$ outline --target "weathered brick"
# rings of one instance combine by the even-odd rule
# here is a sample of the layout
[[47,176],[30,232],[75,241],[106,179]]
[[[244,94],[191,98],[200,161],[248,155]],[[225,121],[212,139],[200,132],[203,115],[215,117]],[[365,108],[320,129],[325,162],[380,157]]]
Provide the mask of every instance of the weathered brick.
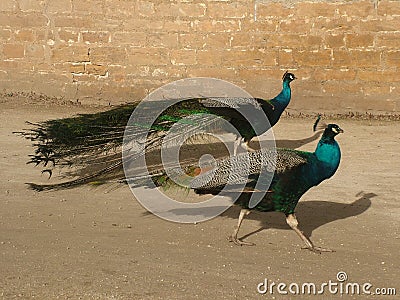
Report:
[[14,58],[22,58],[25,56],[25,52],[24,45],[18,44],[4,44],[3,47],[3,53],[4,57],[9,59]]
[[376,39],[376,46],[381,48],[400,48],[400,34],[398,33],[390,33],[385,34],[379,34]]
[[383,17],[378,19],[374,19],[362,20],[360,23],[360,30],[363,31],[376,32],[385,31],[383,32],[392,31],[398,31],[400,27],[400,17],[388,18]]
[[354,62],[351,56],[350,52],[343,50],[334,50],[333,53],[332,65],[338,67],[346,67],[351,66],[355,63]]
[[187,2],[171,3],[165,3],[160,3],[155,6],[155,11],[158,16],[168,17],[190,17],[195,18],[204,16],[207,8],[204,3],[191,3]]
[[373,1],[363,0],[365,1],[359,1],[342,4],[338,4],[338,11],[339,15],[343,16],[356,17],[365,18],[369,16],[375,16],[376,12]]
[[43,15],[39,13],[32,13],[16,14],[12,14],[1,12],[0,13],[0,26],[8,27],[10,26],[30,28],[33,27],[39,27],[46,26],[48,19]]
[[88,32],[83,32],[81,33],[82,35],[83,42],[88,43],[108,43],[110,38],[110,34],[109,32],[93,31],[86,31]]
[[310,20],[311,19],[286,19],[280,23],[280,29],[285,32],[298,33],[309,33],[313,24]]
[[9,40],[11,37],[11,30],[9,29],[0,29],[0,39],[3,40]]
[[165,20],[162,26],[163,31],[168,32],[189,32],[192,30],[191,27],[191,22],[178,19],[174,20]]
[[75,15],[71,16],[58,16],[54,17],[54,22],[56,27],[73,28],[81,28],[79,29],[88,28],[92,28],[94,25],[93,19],[89,18],[85,18],[80,16],[76,16]]
[[[134,77],[147,77],[151,75],[151,73],[150,66],[146,65],[135,65],[131,64],[133,65],[127,65],[126,68],[126,72],[127,76]],[[159,67],[158,65],[157,67]]]
[[178,34],[176,33],[168,34],[170,33],[153,33],[148,35],[147,40],[150,47],[160,47],[173,48],[177,48],[178,46]]
[[332,32],[340,34],[340,33],[347,32],[354,32],[354,28],[356,28],[360,26],[361,25],[359,25],[361,21],[358,19],[354,19],[346,17],[333,18],[321,17],[320,18],[316,18],[314,21],[313,30],[322,31]]
[[281,3],[277,3],[272,2],[268,3],[257,3],[256,10],[257,20],[260,20],[268,18],[274,18],[285,19],[293,15],[295,11],[293,7],[286,6]]
[[110,84],[103,88],[104,92],[101,98],[106,100],[106,105],[111,101],[112,104],[123,104],[127,101],[139,101],[143,99],[148,95],[149,91],[149,87],[143,86],[134,85],[122,86],[118,84]]
[[35,36],[33,31],[28,29],[24,29],[20,30],[16,30],[14,34],[14,37],[16,41],[21,41],[30,42],[34,41],[35,37]]
[[251,46],[258,47],[270,47],[270,45],[268,39],[268,35],[266,35],[263,33],[257,32],[251,35],[252,39],[252,43]]
[[83,74],[85,71],[85,64],[81,63],[77,63],[79,64],[71,64],[67,65],[69,66],[69,72],[72,73],[79,74]]
[[127,31],[140,31],[147,30],[150,32],[156,32],[163,31],[164,26],[164,22],[161,18],[156,20],[152,20],[135,18],[129,18],[123,22],[122,26],[122,30]]
[[382,53],[379,51],[361,51],[353,50],[355,51],[350,51],[351,55],[356,63],[356,66],[360,68],[367,67],[376,67],[380,66]]
[[174,68],[172,66],[172,68],[168,66],[169,67],[155,67],[150,70],[151,77],[154,78],[163,78],[167,79],[176,78],[176,79],[184,77],[185,69],[180,67]]
[[113,35],[112,39],[112,43],[123,44],[128,44],[131,46],[146,46],[147,34],[143,32],[115,32]]
[[126,17],[136,15],[136,8],[135,1],[129,0],[119,0],[116,4],[115,0],[105,0],[104,3],[105,13],[108,17],[111,16],[116,16],[120,18],[124,18],[125,19]]
[[[83,1],[79,0],[72,0],[74,13],[75,12],[87,14],[102,14],[103,12],[103,1],[99,0],[87,0]],[[64,2],[68,2],[70,0],[68,0]]]
[[128,59],[130,64],[135,65],[165,65],[169,64],[169,58],[166,49],[160,48],[150,48],[146,49],[136,48],[132,48],[128,50]]
[[137,1],[136,6],[136,10],[139,14],[141,16],[150,16],[154,14],[155,12],[154,3],[149,1]]
[[351,66],[356,67],[376,67],[380,65],[381,61],[381,53],[376,51],[366,51],[354,50],[350,51],[340,50],[334,50],[333,55],[332,66],[345,67]]
[[385,54],[386,61],[386,65],[387,63],[388,67],[395,67],[400,68],[400,51],[390,51]]
[[52,53],[52,59],[53,61],[62,62],[84,62],[89,61],[89,57],[88,52],[89,52],[88,47],[84,46],[71,46],[65,45],[54,49]]
[[254,50],[242,51],[238,50],[226,51],[224,52],[223,61],[223,65],[236,67],[241,66],[251,67],[270,66],[275,66],[277,63],[277,51],[266,51],[262,49]]
[[374,35],[372,34],[347,34],[346,37],[346,44],[347,48],[363,48],[372,47],[374,44]]
[[324,44],[326,48],[341,48],[345,46],[345,38],[344,34],[326,34],[324,38]]
[[195,50],[172,50],[170,54],[171,63],[174,65],[193,65],[197,63]]
[[68,42],[78,42],[79,38],[79,32],[78,32],[71,30],[65,30],[60,28],[58,31],[58,35],[61,41]]
[[45,6],[45,2],[42,0],[19,0],[18,3],[19,3],[19,7],[23,12],[38,11],[43,11],[43,10]]
[[314,51],[297,51],[293,53],[293,56],[296,63],[300,66],[329,66],[331,63],[331,51],[329,50],[318,50]]
[[110,79],[113,82],[118,82],[116,83],[123,82],[126,80],[127,70],[126,66],[118,65],[110,65],[112,66],[108,66],[108,71]]
[[7,70],[24,69],[26,66],[26,62],[24,62],[20,60],[0,60],[0,70],[4,70],[9,71]]
[[227,67],[201,67],[197,68],[192,68],[188,69],[187,77],[206,77],[217,78],[227,80],[237,79],[237,75],[235,69]]
[[191,33],[185,34],[187,33],[183,34],[179,34],[179,38],[178,36],[179,42],[179,46],[180,48],[193,49],[202,49],[205,43],[204,36],[202,35]]
[[239,21],[235,19],[227,20],[217,20],[203,19],[199,19],[201,20],[197,20],[193,21],[193,28],[195,31],[206,32],[232,32],[239,31],[240,29],[240,23]]
[[279,66],[293,66],[294,64],[293,52],[290,50],[291,51],[280,50],[278,54],[278,62]]
[[90,61],[92,64],[96,64],[100,65],[105,64],[124,64],[124,66],[127,62],[127,50],[123,47],[103,46],[105,47],[91,47],[89,57],[90,57]]
[[208,49],[210,50],[201,50],[197,51],[197,56],[198,64],[202,66],[216,66],[221,65],[222,62],[224,58],[224,52],[221,50]]
[[322,88],[325,93],[332,94],[332,95],[339,94],[343,95],[344,94],[350,94],[354,95],[362,92],[362,85],[354,82],[352,81],[346,82],[348,81],[340,81],[342,82],[334,81],[327,81],[323,83]]
[[207,12],[209,17],[210,17],[214,19],[233,18],[244,18],[251,12],[249,11],[254,9],[250,6],[244,3],[236,2],[211,2],[208,6]]
[[101,76],[105,76],[106,75],[108,70],[107,66],[103,65],[90,64],[86,64],[85,67],[85,71],[89,74]]
[[394,1],[382,0],[378,2],[378,14],[380,15],[387,16],[385,15],[394,16],[400,16],[400,2],[398,1]]
[[48,2],[47,11],[51,13],[62,13],[71,12],[72,10],[72,5],[71,0],[52,0]]
[[394,71],[390,70],[391,71],[386,71],[366,70],[360,69],[358,73],[358,79],[368,82],[398,82],[400,81],[400,77],[398,75],[398,71]]
[[344,80],[351,81],[356,79],[356,74],[357,74],[356,70],[352,69],[340,68],[342,69],[334,69],[318,68],[313,75],[314,78],[321,81],[333,80],[342,81]]
[[[370,84],[372,85],[367,84],[362,87],[362,89],[365,95],[386,95],[390,94],[390,85],[387,83],[376,83],[374,84]],[[379,108],[382,109],[382,104],[380,100],[379,103]]]
[[[246,33],[235,33],[230,36],[230,46],[233,48],[250,48],[254,46],[253,40],[254,36],[252,34]],[[266,40],[264,44],[265,46],[266,42]],[[257,45],[260,46],[262,45]]]
[[241,27],[244,32],[253,31],[264,33],[273,33],[277,31],[280,21],[280,20],[275,19],[269,20],[271,19],[265,20],[260,20],[254,21],[254,19],[243,19],[245,20],[241,20]]
[[296,15],[297,16],[301,18],[306,17],[321,17],[319,16],[328,17],[333,17],[335,14],[335,7],[334,3],[320,2],[298,2],[295,6],[294,10]]
[[36,38],[36,42],[47,43],[51,40],[54,41],[56,40],[56,35],[53,30],[49,29],[39,29],[35,31]]
[[270,47],[274,47],[290,49],[317,49],[321,48],[322,44],[322,36],[309,35],[287,34],[280,34],[278,35],[273,35],[269,36],[267,42]]
[[249,82],[259,82],[264,81],[265,83],[266,79],[273,82],[276,80],[276,84],[277,83],[281,81],[281,72],[282,74],[284,73],[275,69],[240,69],[238,72],[238,77],[244,79],[245,79]]
[[0,2],[0,11],[11,11],[15,10],[15,1],[11,0],[3,0],[1,1]]
[[26,45],[25,53],[26,57],[32,60],[44,60],[45,56],[45,47],[44,45],[34,44],[30,44]]
[[204,47],[211,48],[220,48],[224,49],[229,48],[230,44],[230,39],[228,35],[221,33],[209,33],[211,34],[207,34],[204,38]]

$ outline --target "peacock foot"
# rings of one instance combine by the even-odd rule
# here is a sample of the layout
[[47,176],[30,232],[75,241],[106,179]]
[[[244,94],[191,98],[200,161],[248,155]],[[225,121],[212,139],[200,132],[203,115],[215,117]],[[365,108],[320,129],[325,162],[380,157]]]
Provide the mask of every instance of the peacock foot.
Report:
[[335,252],[335,250],[325,248],[314,246],[310,247],[302,247],[302,249],[307,249],[315,253],[321,254],[323,252]]
[[245,245],[246,246],[254,246],[255,244],[256,243],[242,241],[240,240],[236,237],[231,235],[231,236],[228,237],[228,241],[231,242],[232,242],[236,245],[241,246]]

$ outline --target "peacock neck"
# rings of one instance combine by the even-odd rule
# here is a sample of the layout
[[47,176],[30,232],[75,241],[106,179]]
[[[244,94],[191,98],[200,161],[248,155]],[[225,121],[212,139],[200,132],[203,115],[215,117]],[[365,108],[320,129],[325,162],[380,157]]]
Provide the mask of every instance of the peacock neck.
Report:
[[289,81],[283,81],[283,86],[282,90],[279,95],[275,97],[272,101],[275,107],[275,109],[282,110],[282,111],[286,108],[290,101],[291,97],[291,90]]
[[327,175],[329,177],[334,174],[340,163],[341,153],[340,148],[338,144],[333,137],[329,136],[323,136],[319,142],[316,149],[314,153],[319,161],[323,162],[326,167]]

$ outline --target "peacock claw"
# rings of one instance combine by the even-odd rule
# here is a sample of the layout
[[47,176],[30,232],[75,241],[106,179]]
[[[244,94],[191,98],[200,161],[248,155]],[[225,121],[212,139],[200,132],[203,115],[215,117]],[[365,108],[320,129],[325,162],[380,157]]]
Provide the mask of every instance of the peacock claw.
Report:
[[236,245],[241,246],[245,245],[246,246],[254,246],[255,244],[256,243],[249,242],[245,242],[240,240],[236,237],[232,236],[229,236],[228,239],[229,242],[233,242]]
[[323,252],[335,252],[335,250],[333,250],[325,248],[313,246],[311,247],[303,247],[300,249],[306,249],[311,251],[315,253],[321,254]]

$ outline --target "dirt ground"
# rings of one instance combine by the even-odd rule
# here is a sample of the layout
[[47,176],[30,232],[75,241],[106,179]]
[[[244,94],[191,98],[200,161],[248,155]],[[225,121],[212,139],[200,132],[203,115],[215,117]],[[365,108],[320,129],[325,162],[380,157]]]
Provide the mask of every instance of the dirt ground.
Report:
[[[276,289],[263,295],[258,293],[257,286],[266,279],[270,282],[292,284],[315,283],[317,287],[328,281],[337,282],[337,272],[347,272],[347,283],[372,283],[371,293],[377,288],[395,288],[400,294],[400,225],[400,122],[375,121],[335,120],[346,132],[337,138],[342,150],[342,162],[334,177],[305,194],[298,206],[297,213],[301,228],[317,245],[334,249],[334,253],[317,254],[301,249],[303,243],[286,224],[284,215],[276,213],[252,213],[245,219],[239,236],[257,245],[250,247],[233,245],[226,240],[236,222],[239,210],[234,206],[222,215],[206,222],[195,224],[179,224],[166,221],[148,213],[135,199],[127,186],[112,190],[104,186],[97,188],[87,186],[64,191],[38,193],[27,189],[25,182],[45,181],[47,174],[40,175],[40,169],[25,164],[33,149],[30,142],[11,133],[26,127],[25,120],[36,121],[65,116],[95,109],[69,105],[62,106],[24,103],[21,99],[8,98],[1,100],[0,129],[1,134],[0,161],[0,206],[0,299],[217,299],[394,299],[399,296],[331,294],[326,288],[324,295],[280,295]],[[284,119],[273,129],[279,146],[313,150],[317,142],[311,131],[312,119]]]

